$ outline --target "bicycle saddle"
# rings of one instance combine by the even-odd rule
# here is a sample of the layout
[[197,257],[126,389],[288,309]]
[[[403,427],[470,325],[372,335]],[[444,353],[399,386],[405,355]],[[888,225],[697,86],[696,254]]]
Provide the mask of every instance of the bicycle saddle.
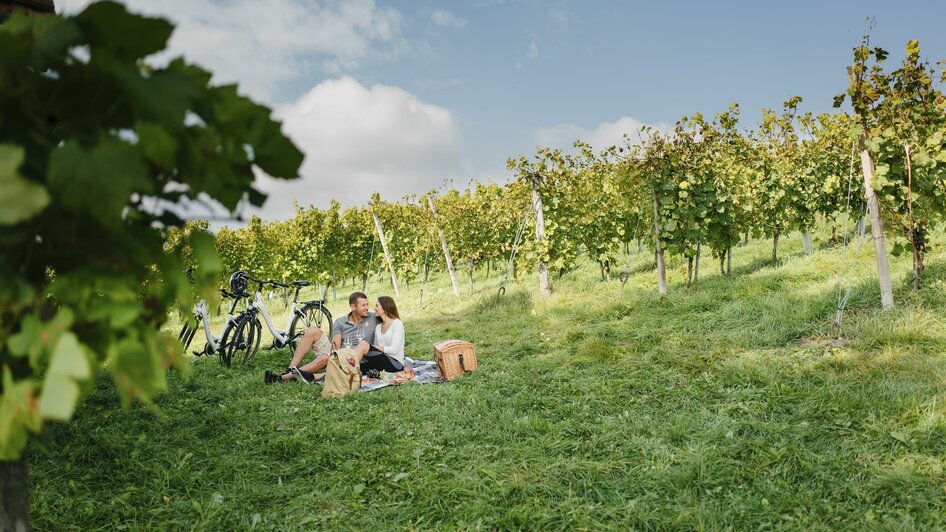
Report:
[[310,285],[309,281],[303,280],[297,280],[289,283],[291,285],[301,287],[305,287]]

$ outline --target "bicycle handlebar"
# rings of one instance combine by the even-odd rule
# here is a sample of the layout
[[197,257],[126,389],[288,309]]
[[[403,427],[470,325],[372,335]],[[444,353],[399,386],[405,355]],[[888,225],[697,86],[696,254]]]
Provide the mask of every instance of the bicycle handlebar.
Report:
[[250,297],[250,294],[247,292],[243,292],[237,293],[231,292],[221,287],[220,292],[223,297],[229,299],[237,300]]
[[263,280],[254,278],[250,276],[246,276],[250,281],[256,283],[261,287],[268,285],[273,287],[282,288],[291,288],[292,284],[279,282],[274,280]]
[[255,278],[251,276],[247,275],[249,281],[256,283],[261,287],[267,285],[282,287],[285,285],[272,280],[263,280]]

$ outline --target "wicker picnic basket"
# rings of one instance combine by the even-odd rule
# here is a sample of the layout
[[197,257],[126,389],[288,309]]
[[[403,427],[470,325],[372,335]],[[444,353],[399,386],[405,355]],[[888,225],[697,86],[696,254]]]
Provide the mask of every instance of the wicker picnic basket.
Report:
[[451,380],[467,372],[473,371],[478,368],[474,344],[466,341],[452,339],[454,340],[444,340],[434,344],[434,353],[439,372],[444,379]]

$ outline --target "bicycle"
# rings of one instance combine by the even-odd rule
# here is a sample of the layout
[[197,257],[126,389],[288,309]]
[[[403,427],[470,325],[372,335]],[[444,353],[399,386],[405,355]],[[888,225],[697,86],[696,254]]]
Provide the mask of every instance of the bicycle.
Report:
[[[265,349],[276,349],[289,346],[294,349],[299,339],[310,326],[315,325],[331,338],[332,316],[322,299],[299,302],[299,295],[302,288],[310,285],[309,281],[301,280],[284,283],[270,280],[266,281],[250,277],[249,280],[257,284],[257,289],[253,301],[248,305],[247,314],[248,320],[261,330],[259,319],[260,313],[273,337],[273,343]],[[281,330],[276,327],[265,305],[262,293],[263,289],[267,285],[277,288],[289,289],[294,287],[295,291],[291,305],[286,330]],[[245,356],[243,363],[248,362],[256,353],[252,352]]]
[[[229,283],[230,291],[220,289],[221,295],[232,302],[222,330],[219,336],[212,333],[206,299],[202,299],[195,305],[193,322],[188,321],[184,323],[178,338],[184,349],[188,349],[197,333],[198,328],[203,325],[206,341],[202,351],[193,351],[194,355],[198,356],[219,354],[221,363],[230,368],[232,358],[242,353],[244,358],[251,358],[259,348],[261,331],[250,323],[250,316],[246,310],[235,316],[236,308],[240,300],[248,298],[250,294],[246,291],[248,276],[242,272],[235,272],[231,277]],[[191,271],[187,270],[188,276],[194,283]]]

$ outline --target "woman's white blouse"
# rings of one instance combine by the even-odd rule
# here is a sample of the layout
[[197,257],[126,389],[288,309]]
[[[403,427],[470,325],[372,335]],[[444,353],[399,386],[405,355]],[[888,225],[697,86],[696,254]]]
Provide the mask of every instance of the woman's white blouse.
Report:
[[386,354],[404,364],[404,354],[405,332],[403,324],[400,319],[394,319],[386,333],[382,331],[382,324],[377,325],[375,331],[375,344]]

